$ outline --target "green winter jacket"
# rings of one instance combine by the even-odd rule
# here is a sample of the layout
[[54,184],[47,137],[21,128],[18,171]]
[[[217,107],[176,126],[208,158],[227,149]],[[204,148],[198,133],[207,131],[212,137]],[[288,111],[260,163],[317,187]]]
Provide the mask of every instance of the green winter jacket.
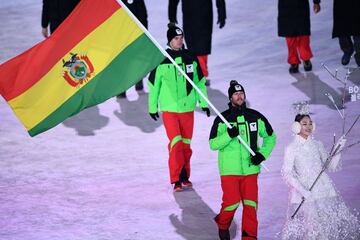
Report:
[[[191,112],[195,110],[198,101],[201,108],[208,107],[207,103],[187,81],[170,61],[169,59],[165,59],[160,65],[151,72],[148,80],[149,92],[148,101],[149,109],[149,113],[156,113],[158,110],[158,103],[160,103],[160,111],[164,112],[164,111],[181,113],[184,112]],[[196,57],[187,50],[182,50],[176,51],[169,49],[166,50],[175,61],[184,71],[207,98],[206,88],[205,84],[206,80],[201,70],[200,66]]]
[[[241,175],[241,176],[259,173],[260,171],[261,165],[253,165],[251,161],[251,155],[245,147],[240,142],[237,138],[231,138],[227,131],[227,127],[218,116],[215,120],[211,130],[209,142],[211,150],[218,150],[218,163],[219,171],[221,176],[228,175]],[[241,137],[253,151],[261,153],[265,159],[271,154],[276,142],[276,136],[271,126],[265,117],[260,113],[252,109],[246,107],[245,102],[240,109],[234,108],[229,103],[230,108],[222,113],[226,120],[233,126],[237,127]],[[259,135],[262,139],[262,145],[258,147],[258,139]]]

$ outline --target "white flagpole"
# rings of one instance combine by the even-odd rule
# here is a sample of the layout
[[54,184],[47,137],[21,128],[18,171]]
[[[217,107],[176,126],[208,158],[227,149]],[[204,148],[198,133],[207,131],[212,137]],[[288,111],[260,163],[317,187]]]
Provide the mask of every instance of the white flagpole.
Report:
[[[137,24],[144,32],[155,45],[163,54],[166,57],[170,60],[177,69],[186,79],[194,88],[198,93],[208,104],[226,125],[227,127],[231,129],[232,127],[229,123],[223,116],[216,108],[207,98],[196,85],[178,65],[174,60],[163,48],[142,24],[127,7],[125,4],[123,4],[121,0],[116,0],[126,11],[128,14]],[[237,137],[243,145],[250,153],[253,157],[255,155],[254,151],[246,144],[239,134]],[[264,168],[268,171],[270,170],[262,163],[261,163]]]

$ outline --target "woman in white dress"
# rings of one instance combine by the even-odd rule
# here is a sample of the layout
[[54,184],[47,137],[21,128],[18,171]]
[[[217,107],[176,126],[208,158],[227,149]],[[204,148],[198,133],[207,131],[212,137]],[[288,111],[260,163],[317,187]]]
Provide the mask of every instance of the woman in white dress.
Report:
[[[300,240],[311,239],[317,240],[354,239],[360,239],[359,226],[357,216],[348,209],[335,189],[333,183],[327,174],[323,173],[316,184],[310,192],[309,189],[321,171],[329,155],[321,142],[313,139],[312,134],[315,126],[308,114],[298,114],[295,119],[292,130],[296,134],[294,139],[287,147],[285,151],[285,157],[282,172],[283,177],[291,189],[289,199],[287,219],[282,234],[282,239]],[[339,163],[341,154],[336,154],[328,166],[328,170],[333,171],[339,170],[340,164]],[[346,141],[344,137],[340,139],[335,146],[335,149],[339,145],[339,152],[344,146]],[[304,203],[293,219],[290,218],[304,197]]]

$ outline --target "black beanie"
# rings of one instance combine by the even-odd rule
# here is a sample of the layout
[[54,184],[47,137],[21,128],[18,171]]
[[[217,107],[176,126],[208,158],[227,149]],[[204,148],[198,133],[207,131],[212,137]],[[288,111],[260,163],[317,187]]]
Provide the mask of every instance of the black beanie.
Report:
[[232,96],[235,92],[243,91],[245,95],[245,91],[242,85],[240,84],[235,80],[231,80],[230,82],[230,86],[228,90],[228,96],[230,100]]
[[183,36],[183,33],[182,29],[181,29],[174,24],[173,23],[169,23],[168,26],[167,36],[168,44],[174,37],[179,36]]

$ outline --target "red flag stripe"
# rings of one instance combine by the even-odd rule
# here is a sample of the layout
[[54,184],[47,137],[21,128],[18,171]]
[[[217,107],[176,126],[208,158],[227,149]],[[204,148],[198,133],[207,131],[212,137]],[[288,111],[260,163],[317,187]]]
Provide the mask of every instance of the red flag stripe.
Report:
[[[31,48],[22,54],[1,65],[0,66],[0,94],[8,101],[16,97],[24,92],[32,86],[38,81],[60,60],[75,46],[98,26],[105,21],[116,11],[121,7],[116,1],[110,0],[95,1],[91,0],[82,0],[70,15],[49,38]],[[100,4],[102,9],[106,11],[98,11]],[[17,66],[26,62],[27,66]],[[41,62],[44,64],[39,66],[37,62]],[[46,61],[37,61],[40,59],[46,59]],[[21,71],[11,71],[18,68]],[[86,16],[82,15],[86,11]],[[58,43],[62,43],[60,48]],[[25,60],[29,58],[30,62]],[[24,78],[24,73],[27,77]]]

